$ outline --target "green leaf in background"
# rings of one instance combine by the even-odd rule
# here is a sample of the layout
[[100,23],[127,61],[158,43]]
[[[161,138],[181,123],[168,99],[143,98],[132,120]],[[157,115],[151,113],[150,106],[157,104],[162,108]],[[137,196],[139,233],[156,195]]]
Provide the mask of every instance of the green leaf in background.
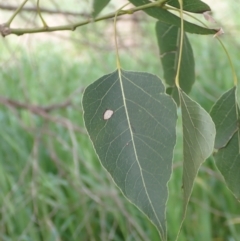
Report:
[[234,196],[240,201],[240,144],[239,119],[239,107],[237,103],[236,92],[236,86],[231,89],[223,94],[213,107],[211,111],[211,115],[215,123],[217,132],[216,137],[215,144],[215,148],[219,149],[214,156],[215,161],[217,167],[223,176],[229,189],[233,192]]
[[96,17],[107,5],[110,1],[111,0],[93,0],[93,14],[92,12],[93,17]]
[[215,161],[217,167],[223,176],[228,187],[232,192],[239,202],[240,200],[240,148],[240,133],[238,130],[233,136],[229,142],[226,147],[219,149],[219,150],[214,156]]
[[184,158],[183,167],[183,181],[184,203],[184,217],[186,212],[187,206],[192,192],[194,181],[197,175],[199,169],[202,163],[212,154],[214,146],[215,134],[215,126],[210,116],[199,104],[194,101],[181,90],[179,90],[180,96],[180,100],[182,112],[183,138],[183,154]]
[[[142,10],[145,12],[149,15],[165,23],[176,26],[181,27],[181,19],[177,16],[171,13],[165,9],[158,7],[152,7],[154,8],[149,8]],[[220,30],[218,29],[211,29],[205,28],[195,24],[189,22],[185,20],[184,21],[184,31],[187,32],[197,34],[206,35],[215,34]],[[130,2],[136,6],[140,6],[146,4],[151,3],[150,1],[146,0],[129,0],[129,2]]]
[[216,127],[216,131],[215,148],[219,149],[227,145],[227,144],[232,137],[234,133],[238,130],[238,117],[237,108],[238,110],[236,99],[236,87],[234,87],[228,91],[221,96],[219,100],[215,103],[210,112],[210,114],[214,122]]
[[[190,12],[197,13],[202,13],[207,11],[211,11],[211,8],[205,3],[199,0],[183,0],[183,10]],[[167,4],[177,8],[179,9],[180,7],[178,0],[169,0],[167,3]]]
[[[168,93],[171,94],[175,101],[179,104],[179,97],[177,88],[175,85],[175,78],[177,70],[177,65],[179,56],[180,34],[180,28],[175,26],[171,25],[158,21],[156,24],[156,33],[159,47],[161,60],[164,72],[164,78],[166,82],[170,87],[168,89]],[[184,32],[184,38],[183,42],[182,55],[181,65],[180,69],[179,82],[181,88],[185,93],[189,93],[193,84],[195,80],[195,65],[193,53],[191,45],[188,39],[186,34]]]
[[[173,25],[174,25],[180,28],[181,26],[181,19],[177,16],[164,9],[160,8],[154,10],[158,11],[158,15],[157,19],[165,23],[167,23]],[[187,32],[195,34],[207,35],[211,34],[215,34],[219,31],[218,30],[205,28],[195,24],[189,22],[185,20],[184,21],[184,31]],[[147,8],[146,10],[148,10]]]
[[86,88],[83,98],[84,119],[86,127],[95,148],[97,154],[102,164],[111,175],[118,186],[126,197],[148,216],[148,217],[157,227],[163,240],[166,240],[166,219],[165,221],[166,204],[168,197],[168,189],[167,185],[172,171],[172,163],[173,151],[176,140],[176,121],[177,119],[176,106],[172,98],[165,94],[165,89],[160,79],[156,76],[148,73],[134,72],[119,70],[102,77]]

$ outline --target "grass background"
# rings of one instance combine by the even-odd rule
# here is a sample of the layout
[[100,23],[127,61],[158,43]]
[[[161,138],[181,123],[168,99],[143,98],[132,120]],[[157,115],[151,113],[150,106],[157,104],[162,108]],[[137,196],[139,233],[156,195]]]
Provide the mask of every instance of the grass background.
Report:
[[[0,40],[0,95],[15,100],[33,105],[46,106],[71,99],[71,105],[53,111],[48,115],[55,119],[48,120],[25,109],[13,108],[0,104],[0,240],[7,241],[61,241],[90,241],[99,240],[128,241],[133,240],[158,241],[159,237],[155,227],[131,204],[121,194],[99,162],[84,129],[81,102],[83,89],[95,80],[105,74],[115,70],[116,62],[112,34],[112,21],[83,26],[72,33],[41,34],[16,37],[10,36]],[[212,158],[209,158],[201,169],[197,178],[185,221],[179,240],[208,241],[240,241],[240,206],[226,187],[221,176],[216,169]],[[196,82],[190,96],[200,103],[208,111],[216,99],[233,85],[231,70],[226,56],[217,41],[210,36],[197,36],[190,36],[196,59]],[[121,62],[124,69],[150,72],[162,77],[156,39],[154,35],[154,21],[142,14],[136,14],[140,20],[135,21],[132,16],[123,18],[118,24]],[[182,160],[181,143],[181,130],[179,122],[177,144],[174,157],[174,170],[169,186],[170,194],[167,213],[169,241],[174,240],[180,223],[182,206],[181,185],[181,164]],[[232,58],[238,76],[240,76],[239,63],[240,56],[237,29],[237,11],[233,4],[229,4],[230,21],[221,21],[226,33],[223,40]],[[34,15],[24,13],[17,24],[27,24],[23,17],[35,19]],[[218,10],[216,16],[228,16],[227,12]],[[47,20],[55,22],[55,17]],[[213,10],[217,6],[213,4]]]

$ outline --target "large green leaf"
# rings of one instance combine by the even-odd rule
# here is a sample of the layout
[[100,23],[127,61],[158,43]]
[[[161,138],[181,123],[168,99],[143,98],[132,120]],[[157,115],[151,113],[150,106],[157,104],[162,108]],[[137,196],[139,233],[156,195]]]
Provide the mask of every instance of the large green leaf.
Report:
[[236,87],[234,87],[222,95],[218,101],[216,102],[211,111],[210,114],[211,115],[216,127],[216,131],[215,148],[219,149],[227,145],[227,144],[232,137],[234,133],[238,130],[238,118],[236,96]]
[[93,14],[92,12],[93,17],[96,17],[107,5],[110,1],[111,0],[93,0]]
[[[171,87],[171,92],[169,88],[168,93],[172,95],[176,102],[179,103],[179,97],[177,88],[175,85],[175,78],[176,74],[179,55],[180,37],[180,28],[175,26],[171,25],[158,21],[156,24],[156,32],[160,53],[161,60],[164,72],[164,78],[167,84]],[[189,93],[193,84],[195,80],[195,69],[194,58],[192,48],[186,34],[184,32],[184,38],[183,43],[181,64],[180,71],[179,79],[179,83],[181,88],[185,93]]]
[[[183,10],[190,12],[197,13],[202,13],[207,11],[211,11],[211,8],[205,3],[199,0],[183,0]],[[179,9],[180,8],[179,1],[177,0],[170,0],[166,3],[168,4]]]
[[236,92],[236,86],[231,89],[223,94],[213,107],[211,111],[211,114],[216,126],[217,133],[215,143],[215,148],[219,149],[214,156],[216,164],[219,170],[223,176],[229,188],[240,202],[240,185],[239,187],[240,179],[240,142],[239,119],[239,107],[237,103]]
[[190,198],[193,187],[194,181],[197,175],[199,169],[202,163],[212,154],[214,146],[215,134],[215,126],[209,114],[197,103],[191,99],[180,89],[180,100],[182,112],[183,138],[183,153],[184,157],[183,168],[183,181],[184,203],[184,215],[186,212],[187,206]]
[[176,124],[177,116],[175,103],[165,92],[164,86],[159,78],[152,74],[119,70],[102,77],[86,88],[83,98],[84,118],[86,127],[95,148],[97,154],[102,164],[112,176],[115,182],[122,191],[124,195],[148,216],[158,229],[163,240],[166,240],[165,208],[168,197],[168,190],[167,186],[172,170],[172,163],[173,151],[176,139]]
[[[181,27],[181,22],[180,18],[175,15],[171,13],[165,9],[158,7],[152,7],[154,8],[149,8],[142,10],[145,12],[149,15],[165,23],[167,23],[171,25],[175,25],[176,26]],[[216,34],[219,30],[214,29],[210,29],[202,27],[184,20],[184,31],[187,32],[197,34],[207,35],[212,34]],[[151,3],[150,1],[146,0],[128,0],[136,6],[140,6],[146,4]]]

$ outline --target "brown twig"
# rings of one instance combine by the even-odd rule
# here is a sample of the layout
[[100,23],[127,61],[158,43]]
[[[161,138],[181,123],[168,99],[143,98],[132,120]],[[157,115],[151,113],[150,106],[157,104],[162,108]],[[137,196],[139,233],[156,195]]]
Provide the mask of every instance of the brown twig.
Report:
[[70,128],[75,131],[81,132],[82,133],[86,133],[86,131],[82,128],[78,126],[73,124],[72,122],[65,118],[61,118],[53,116],[50,115],[49,112],[57,109],[64,108],[65,108],[71,105],[71,101],[69,99],[59,104],[55,104],[44,107],[41,106],[24,103],[7,98],[0,96],[0,104],[1,104],[14,109],[23,109],[27,110],[36,115],[40,116],[46,120],[53,122],[56,122],[69,129]]
[[24,103],[14,100],[0,96],[0,103],[4,105],[16,108],[26,109],[30,111],[35,114],[41,115],[42,112],[49,112],[54,110],[57,109],[65,108],[71,105],[71,101],[69,100],[67,100],[62,103],[49,105],[50,106],[44,106],[46,107],[41,106]]

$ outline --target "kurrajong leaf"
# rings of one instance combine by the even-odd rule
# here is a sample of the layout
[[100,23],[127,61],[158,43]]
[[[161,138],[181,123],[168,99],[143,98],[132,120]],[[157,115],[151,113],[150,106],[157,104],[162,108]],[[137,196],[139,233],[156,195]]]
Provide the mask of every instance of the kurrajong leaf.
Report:
[[219,99],[214,105],[211,111],[211,115],[216,126],[217,134],[216,133],[215,148],[219,150],[214,154],[215,163],[217,167],[223,176],[225,180],[227,185],[237,199],[240,201],[240,185],[239,187],[240,179],[240,142],[239,119],[239,107],[237,102],[236,93],[236,87],[234,87],[222,95]]
[[202,163],[212,154],[214,146],[215,134],[215,126],[210,116],[199,104],[194,101],[181,90],[179,91],[182,114],[183,136],[183,154],[184,158],[183,167],[183,181],[184,203],[184,215],[186,212],[187,206],[192,192],[194,181],[197,175],[199,169]]
[[157,227],[163,240],[166,240],[165,206],[168,198],[168,189],[167,185],[172,171],[172,163],[173,151],[176,140],[176,124],[177,116],[175,103],[165,92],[164,86],[159,78],[152,74],[119,70],[102,77],[86,88],[83,98],[84,119],[86,127],[95,148],[97,154],[102,164],[111,175],[117,185],[126,197],[148,216],[148,217]]
[[[149,8],[142,10],[145,12],[149,15],[165,23],[176,26],[181,27],[181,19],[177,16],[171,13],[165,9],[158,7],[152,7],[154,8]],[[184,21],[184,31],[187,32],[197,34],[206,35],[215,34],[220,30],[218,29],[211,29],[205,28],[195,24],[189,22],[185,20]],[[130,2],[136,6],[140,6],[146,4],[151,3],[150,1],[146,0],[129,0],[129,2]]]
[[93,14],[92,12],[93,17],[95,17],[107,6],[110,1],[111,0],[93,0]]
[[[177,70],[177,66],[178,62],[180,46],[180,28],[173,25],[166,24],[160,21],[156,22],[156,32],[160,54],[162,64],[164,72],[164,78],[166,83],[169,87],[167,92],[173,97],[175,101],[179,104],[179,96],[177,87],[175,85],[175,78]],[[192,48],[186,34],[184,33],[182,53],[182,57],[180,69],[179,82],[181,88],[185,93],[189,93],[193,84],[195,80],[195,69],[194,58]]]
[[[209,11],[211,11],[211,8],[205,3],[199,0],[183,0],[183,10],[190,12],[197,13],[201,13]],[[179,9],[180,8],[179,1],[177,0],[169,0],[167,3],[167,4],[177,8]]]

